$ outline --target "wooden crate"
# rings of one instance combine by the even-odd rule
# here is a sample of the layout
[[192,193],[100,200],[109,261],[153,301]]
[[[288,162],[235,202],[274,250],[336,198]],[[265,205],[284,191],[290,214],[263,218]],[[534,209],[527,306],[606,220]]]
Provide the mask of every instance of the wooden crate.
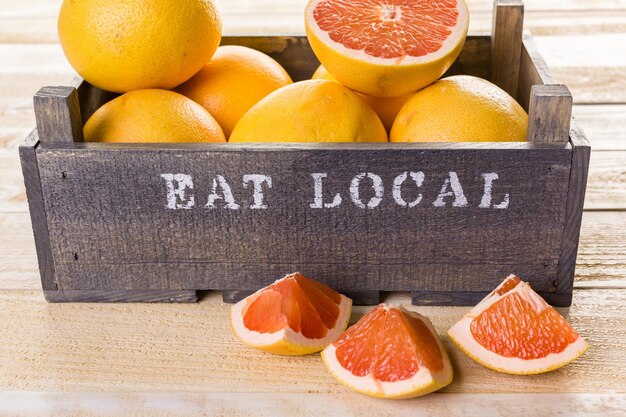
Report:
[[[233,301],[293,271],[300,271],[354,297],[356,303],[378,303],[380,291],[412,291],[415,304],[474,304],[510,273],[519,274],[553,305],[570,305],[590,150],[582,130],[570,125],[572,98],[566,86],[556,84],[528,33],[522,33],[523,7],[519,1],[497,2],[492,35],[470,34],[459,58],[447,74],[470,74],[492,80],[514,96],[529,112],[528,142],[513,143],[257,144],[140,144],[82,143],[82,124],[100,106],[115,96],[81,81],[73,87],[43,87],[34,98],[37,126],[20,150],[44,293],[48,301],[195,301],[197,290],[223,290],[225,301]],[[302,35],[269,37],[224,37],[223,44],[245,45],[266,52],[280,62],[296,80],[309,78],[319,64]]]

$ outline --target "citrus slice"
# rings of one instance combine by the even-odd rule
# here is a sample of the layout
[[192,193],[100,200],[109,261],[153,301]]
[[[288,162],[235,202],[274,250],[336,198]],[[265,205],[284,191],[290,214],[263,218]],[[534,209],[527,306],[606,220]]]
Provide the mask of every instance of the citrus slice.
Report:
[[438,390],[451,382],[453,374],[449,358],[428,318],[402,307],[393,307],[381,304],[364,316],[324,350],[321,355],[327,367],[337,380],[348,387],[367,395],[385,398],[411,398]]
[[395,97],[421,89],[441,77],[459,55],[466,38],[469,22],[469,14],[465,0],[310,0],[305,11],[305,23],[308,40],[319,61],[340,83],[356,91],[377,97]]
[[448,334],[457,345],[470,357],[477,362],[491,369],[510,374],[535,374],[547,372],[561,367],[581,356],[587,350],[588,345],[554,308],[546,303],[528,284],[515,275],[510,275],[495,289],[449,330]]
[[245,343],[259,349],[272,353],[286,355],[302,355],[320,351],[335,340],[346,328],[350,317],[352,300],[316,281],[305,277],[299,273],[294,273],[281,279],[240,301],[231,308],[231,323],[234,333]]

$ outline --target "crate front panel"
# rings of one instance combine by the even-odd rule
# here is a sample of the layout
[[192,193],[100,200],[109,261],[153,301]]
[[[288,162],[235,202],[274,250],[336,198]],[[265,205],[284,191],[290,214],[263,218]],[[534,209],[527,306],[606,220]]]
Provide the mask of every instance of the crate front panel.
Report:
[[[308,150],[249,149],[208,151],[200,149],[38,149],[38,159],[58,289],[254,289],[296,269],[342,290],[368,290],[490,291],[507,273],[518,273],[530,281],[538,291],[550,291],[558,268],[571,156],[570,149]],[[255,208],[253,180],[244,187],[244,174],[271,176],[272,188],[262,182],[264,208]],[[467,202],[450,195],[442,198],[444,206],[436,202],[446,182],[452,182],[450,171],[455,173]],[[228,208],[224,199],[213,199],[214,208],[206,208],[215,183],[218,197],[224,197],[224,185],[217,176],[226,180],[234,200]],[[485,195],[485,174],[496,173],[499,178],[492,183],[490,208],[480,208]],[[194,187],[168,201],[168,194],[186,184],[169,179],[178,174]],[[393,181],[407,171],[407,178],[400,187],[401,205],[394,199]],[[314,174],[322,174],[323,200],[316,203]],[[336,195],[341,195],[341,204],[329,208]],[[418,187],[410,172],[418,178],[423,173],[423,183]],[[508,208],[494,208],[503,202],[508,193]],[[379,201],[373,183],[378,182]],[[443,193],[453,194],[450,185]],[[194,204],[188,203],[193,192]]]

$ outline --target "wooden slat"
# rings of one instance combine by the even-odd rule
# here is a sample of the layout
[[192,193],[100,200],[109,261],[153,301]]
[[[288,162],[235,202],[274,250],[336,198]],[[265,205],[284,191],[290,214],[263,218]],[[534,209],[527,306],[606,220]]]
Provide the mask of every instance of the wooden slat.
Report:
[[626,395],[622,394],[465,394],[434,394],[418,399],[403,401],[383,401],[370,398],[354,393],[335,394],[331,393],[301,394],[277,393],[236,393],[146,392],[120,393],[76,392],[68,393],[11,391],[0,393],[0,414],[27,417],[53,417],[65,415],[79,415],[83,417],[98,417],[109,416],[111,412],[138,417],[238,416],[273,417],[297,417],[331,415],[341,417],[352,417],[373,415],[403,417],[429,417],[440,414],[444,410],[447,417],[465,417],[469,415],[512,416],[513,411],[520,416],[531,415],[537,411],[537,404],[541,404],[541,417],[561,416],[596,417],[601,409],[603,417],[623,417],[623,411],[626,407]]
[[589,176],[585,204],[585,209],[590,210],[622,210],[626,209],[626,169],[625,171],[626,152],[622,151],[594,151],[592,142],[592,147]]
[[83,142],[83,129],[77,90],[73,87],[43,87],[34,95],[34,107],[37,124],[37,128],[39,139],[42,143],[62,143]]
[[594,152],[601,150],[608,150],[613,151],[622,150],[626,150],[626,105],[597,105],[578,105],[574,106],[573,113],[575,119],[584,130],[589,139]]
[[[220,293],[209,293],[198,305],[155,304],[46,304],[40,292],[0,291],[0,332],[3,336],[0,352],[1,363],[0,390],[56,391],[77,391],[93,389],[117,392],[191,390],[197,392],[318,393],[351,394],[329,374],[318,355],[287,358],[264,353],[245,346],[232,335],[229,322],[230,305],[222,303]],[[451,357],[455,372],[455,380],[443,392],[454,393],[486,392],[495,393],[560,393],[564,392],[595,393],[612,392],[626,386],[626,375],[620,371],[626,364],[626,289],[576,291],[572,308],[560,310],[592,347],[582,358],[557,371],[542,375],[521,377],[497,373],[475,363],[453,345],[444,332],[467,311],[467,307],[411,307],[430,318]],[[393,304],[409,302],[408,295],[394,295],[386,300]],[[365,313],[369,308],[355,307],[352,322]]]
[[22,171],[27,194],[29,208],[32,227],[37,254],[38,264],[41,277],[42,288],[46,290],[57,290],[57,283],[55,277],[55,271],[53,258],[50,249],[50,240],[47,211],[45,207],[42,189],[39,166],[37,162],[36,152],[36,148],[39,144],[37,133],[33,131],[19,149],[19,153],[22,167]]
[[520,60],[522,44],[522,36],[524,13],[524,7],[521,0],[494,0],[494,5],[492,31],[492,48],[491,81],[497,85],[512,96],[516,97],[518,89],[518,84],[520,68]]
[[[229,145],[180,149],[175,152],[161,152],[162,145],[120,149],[102,146],[41,147],[38,155],[47,208],[59,289],[252,289],[298,269],[342,290],[391,290],[488,291],[512,269],[529,278],[538,291],[548,291],[556,274],[572,151],[564,147],[534,148],[525,143],[510,149],[429,150],[404,144],[403,153],[372,144],[355,152],[346,151],[355,145],[331,146],[241,146]],[[383,175],[386,197],[376,210],[359,209],[352,203],[348,191],[352,178],[360,172],[354,167]],[[183,172],[193,176],[197,206],[190,210],[173,211],[166,208],[163,172]],[[396,205],[389,189],[396,175],[413,169],[417,160],[427,178],[420,189],[424,202],[410,210]],[[468,200],[467,208],[434,207],[434,202],[449,171],[440,169],[441,160],[452,160]],[[252,172],[272,175],[274,185],[266,198],[271,209],[260,211],[248,209],[249,192],[242,187],[241,175]],[[336,209],[311,210],[312,172],[329,172],[325,190],[343,194],[344,203]],[[212,210],[203,209],[215,174],[224,175],[242,209],[235,211],[220,207]],[[484,189],[481,172],[497,172],[501,182],[497,205],[505,192],[510,192],[511,206],[505,210],[479,208]],[[410,187],[406,199],[417,197]],[[152,278],[147,282],[141,274],[148,273]],[[432,238],[434,229],[439,230],[436,241]],[[515,242],[507,237],[517,232]],[[182,169],[178,163],[188,161]],[[412,241],[411,247],[401,242]]]
[[527,141],[535,143],[547,142],[548,143],[564,143],[569,140],[572,106],[572,96],[568,89],[565,85],[555,84],[546,84],[544,85],[533,85],[531,88],[528,109],[529,122],[528,126]]

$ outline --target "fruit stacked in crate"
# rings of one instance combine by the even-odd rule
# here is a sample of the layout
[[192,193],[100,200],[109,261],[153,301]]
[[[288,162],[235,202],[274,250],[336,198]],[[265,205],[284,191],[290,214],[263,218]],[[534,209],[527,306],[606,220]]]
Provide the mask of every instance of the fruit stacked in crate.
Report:
[[96,110],[84,126],[85,141],[118,142],[363,142],[522,141],[526,139],[527,114],[511,96],[487,80],[461,75],[438,80],[451,66],[462,50],[466,38],[470,16],[464,0],[412,2],[311,0],[304,11],[306,33],[313,51],[322,64],[310,80],[293,83],[288,73],[274,60],[261,52],[242,46],[219,46],[223,24],[214,0],[163,1],[145,4],[126,0],[103,2],[88,0],[80,2],[64,1],[59,15],[59,35],[65,54],[78,73],[91,84],[103,90],[123,94]]

